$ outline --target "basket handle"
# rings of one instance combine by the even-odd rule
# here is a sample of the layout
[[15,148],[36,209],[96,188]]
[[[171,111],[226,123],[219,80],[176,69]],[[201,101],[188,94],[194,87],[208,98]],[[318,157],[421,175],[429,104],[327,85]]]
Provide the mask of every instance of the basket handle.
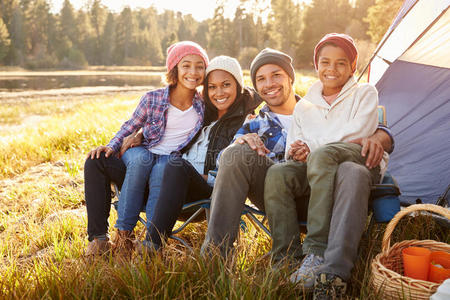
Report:
[[382,252],[387,251],[390,247],[390,239],[393,231],[396,226],[402,217],[412,212],[417,211],[430,211],[443,216],[450,220],[450,210],[446,208],[439,206],[431,204],[415,204],[417,205],[412,205],[405,208],[398,212],[388,224],[385,231],[382,242]]

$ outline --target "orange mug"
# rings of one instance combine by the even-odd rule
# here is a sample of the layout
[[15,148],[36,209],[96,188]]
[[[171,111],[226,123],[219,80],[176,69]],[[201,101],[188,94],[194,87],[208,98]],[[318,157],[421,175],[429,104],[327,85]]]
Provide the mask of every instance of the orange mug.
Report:
[[428,276],[429,270],[431,251],[428,249],[420,247],[410,247],[402,249],[402,253],[404,271],[404,275],[415,279],[424,280],[428,280]]
[[450,253],[439,251],[431,252],[430,259],[429,281],[440,283],[446,279],[450,278]]

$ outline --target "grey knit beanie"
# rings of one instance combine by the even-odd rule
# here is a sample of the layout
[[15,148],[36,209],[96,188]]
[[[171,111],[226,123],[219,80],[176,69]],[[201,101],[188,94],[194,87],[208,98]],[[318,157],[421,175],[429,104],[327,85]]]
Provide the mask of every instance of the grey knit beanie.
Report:
[[250,68],[250,72],[253,85],[256,90],[256,83],[255,79],[257,70],[262,66],[268,64],[274,64],[280,66],[289,76],[292,80],[293,84],[295,80],[295,72],[292,63],[292,58],[288,55],[280,51],[269,48],[265,48],[255,57],[251,64]]
[[227,56],[217,56],[209,62],[209,64],[206,70],[206,77],[211,72],[215,70],[223,70],[230,73],[235,79],[242,89],[244,85],[243,74],[241,67],[238,61],[234,58]]

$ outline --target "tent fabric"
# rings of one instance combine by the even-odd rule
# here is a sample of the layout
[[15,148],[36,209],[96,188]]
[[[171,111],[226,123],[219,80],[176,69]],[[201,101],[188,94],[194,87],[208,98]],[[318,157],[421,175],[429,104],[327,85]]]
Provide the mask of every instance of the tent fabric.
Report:
[[400,197],[401,201],[412,203],[418,198],[427,203],[434,203],[440,195],[444,192],[450,181],[450,69],[399,61],[393,63],[376,86],[379,91],[380,104],[385,106],[387,113],[387,121],[393,133],[395,140],[395,149],[391,156],[388,167],[389,172],[397,179],[402,193]]
[[402,55],[399,59],[406,61],[441,67],[450,68],[450,10],[447,10],[432,27],[429,31],[426,32],[423,37]]
[[[400,10],[400,14],[395,18],[396,26],[391,25],[391,27],[384,37],[376,51],[379,63],[382,59],[391,63],[401,56],[427,28],[450,4],[450,0],[436,0],[431,3],[428,1],[406,1]],[[377,82],[390,64],[371,64],[370,76],[372,81]]]
[[390,158],[388,170],[398,181],[402,193],[400,197],[403,202],[415,203],[418,198],[427,203],[435,203],[439,196],[443,195],[450,183],[450,41],[450,0],[406,0],[399,13],[378,47],[376,54],[370,65],[369,83],[375,84],[379,92],[380,103],[386,107],[387,120],[395,139],[395,149]]

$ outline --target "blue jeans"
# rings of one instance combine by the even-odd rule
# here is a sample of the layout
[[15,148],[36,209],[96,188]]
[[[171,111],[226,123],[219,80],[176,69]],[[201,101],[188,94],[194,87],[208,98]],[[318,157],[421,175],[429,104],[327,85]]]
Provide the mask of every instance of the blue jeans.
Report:
[[146,240],[151,241],[152,246],[158,248],[162,245],[161,237],[169,237],[176,222],[181,213],[184,204],[196,201],[202,199],[209,198],[212,192],[212,187],[207,182],[188,161],[178,156],[171,155],[169,162],[165,168],[161,192],[155,206],[155,212],[151,225],[153,226],[148,226]]
[[[143,147],[135,147],[127,150],[122,157],[122,160],[126,166],[126,173],[119,198],[118,213],[118,218],[114,226],[120,230],[133,230],[138,220],[140,213],[145,204],[145,210],[148,221],[153,218],[155,204],[158,199],[165,167],[168,161],[169,155],[162,155],[154,154]],[[149,190],[148,198],[146,205],[144,196],[147,185]],[[147,223],[147,228],[150,226]]]

